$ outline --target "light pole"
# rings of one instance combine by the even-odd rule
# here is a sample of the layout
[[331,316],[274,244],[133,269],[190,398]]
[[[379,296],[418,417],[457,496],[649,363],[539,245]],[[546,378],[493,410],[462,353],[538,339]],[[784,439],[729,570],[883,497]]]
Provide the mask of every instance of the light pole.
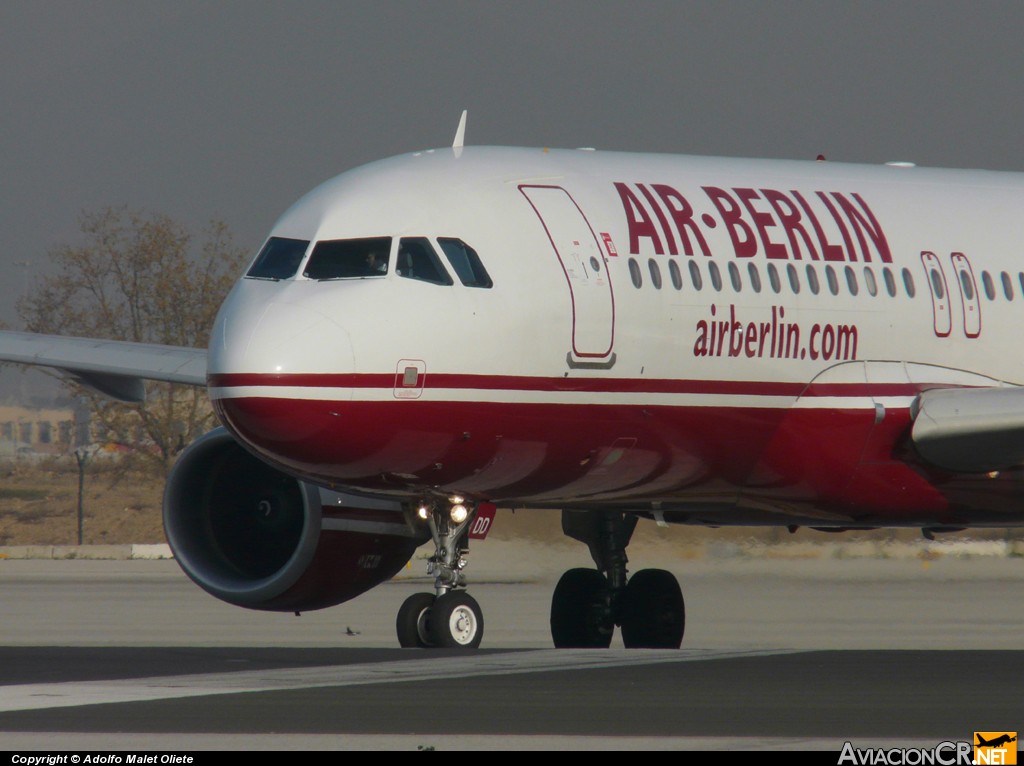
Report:
[[86,446],[81,447],[77,447],[74,451],[78,466],[78,490],[77,513],[78,528],[77,541],[79,546],[83,545],[84,529],[84,507],[83,503],[84,491],[85,466],[91,454],[92,450]]
[[89,459],[96,451],[95,447],[90,444],[91,439],[88,403],[86,397],[79,397],[76,403],[75,412],[75,445],[74,453],[78,466],[77,535],[78,545],[82,545],[84,536],[84,488],[85,468]]

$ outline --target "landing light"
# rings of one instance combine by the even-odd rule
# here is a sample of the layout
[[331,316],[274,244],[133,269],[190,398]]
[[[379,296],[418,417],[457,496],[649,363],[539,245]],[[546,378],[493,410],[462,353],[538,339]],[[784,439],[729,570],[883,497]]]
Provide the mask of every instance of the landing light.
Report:
[[421,504],[417,510],[417,516],[422,520],[427,520],[430,515],[430,510],[425,504]]
[[464,503],[464,497],[459,495],[453,495],[448,498],[451,504],[456,505]]
[[450,517],[452,521],[458,524],[466,520],[468,516],[468,510],[465,505],[460,503],[452,506],[450,510]]

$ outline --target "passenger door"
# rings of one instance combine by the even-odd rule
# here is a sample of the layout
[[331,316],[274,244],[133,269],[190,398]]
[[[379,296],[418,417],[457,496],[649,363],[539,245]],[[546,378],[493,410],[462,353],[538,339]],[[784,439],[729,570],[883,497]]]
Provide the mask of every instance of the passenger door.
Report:
[[592,361],[605,359],[612,354],[614,338],[614,296],[605,256],[590,225],[582,211],[567,191],[560,187],[521,185],[519,189],[531,205],[544,229],[566,277],[572,308],[572,354],[578,358]]

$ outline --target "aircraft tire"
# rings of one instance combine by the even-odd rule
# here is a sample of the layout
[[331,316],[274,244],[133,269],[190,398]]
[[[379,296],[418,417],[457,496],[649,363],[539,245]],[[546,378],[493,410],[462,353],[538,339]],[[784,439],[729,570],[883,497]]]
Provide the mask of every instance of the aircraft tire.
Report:
[[685,628],[685,607],[681,589],[675,576],[669,571],[657,569],[647,569],[636,572],[627,583],[623,599],[621,618],[621,626],[623,642],[626,648],[680,648]]
[[405,600],[399,609],[396,621],[396,630],[400,646],[404,648],[428,648],[434,645],[430,642],[429,625],[432,609],[436,597],[430,593],[416,593]]
[[474,598],[464,591],[450,591],[436,599],[430,613],[428,624],[429,639],[434,646],[442,648],[462,648],[467,649],[479,647],[484,632],[484,622],[481,608]]
[[604,622],[604,600],[608,588],[607,581],[602,573],[594,569],[577,568],[565,571],[556,586],[552,599],[550,622],[553,641],[556,648],[609,648],[615,627]]

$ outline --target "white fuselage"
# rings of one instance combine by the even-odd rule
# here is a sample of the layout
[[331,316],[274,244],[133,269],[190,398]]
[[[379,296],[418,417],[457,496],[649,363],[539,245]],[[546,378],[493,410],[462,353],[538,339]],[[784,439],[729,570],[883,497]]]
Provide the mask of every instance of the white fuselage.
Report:
[[[369,491],[413,497],[446,490],[506,503],[606,505],[702,514],[727,513],[753,523],[786,516],[821,519],[822,525],[912,523],[951,518],[989,524],[1006,512],[998,502],[974,509],[961,493],[936,490],[937,477],[904,453],[913,397],[930,387],[1020,384],[1024,377],[1015,331],[1024,310],[1024,261],[1014,251],[1023,234],[1024,180],[1015,174],[813,162],[739,160],[580,151],[470,147],[417,153],[368,165],[330,180],[295,204],[275,226],[270,236],[310,243],[292,277],[241,279],[224,305],[212,338],[208,366],[211,396],[229,428],[259,455],[301,476]],[[320,280],[303,276],[318,242],[390,237],[387,273]],[[437,284],[402,274],[405,242],[428,240],[452,284]],[[477,252],[493,286],[466,286],[444,255],[441,240],[456,239]]]

